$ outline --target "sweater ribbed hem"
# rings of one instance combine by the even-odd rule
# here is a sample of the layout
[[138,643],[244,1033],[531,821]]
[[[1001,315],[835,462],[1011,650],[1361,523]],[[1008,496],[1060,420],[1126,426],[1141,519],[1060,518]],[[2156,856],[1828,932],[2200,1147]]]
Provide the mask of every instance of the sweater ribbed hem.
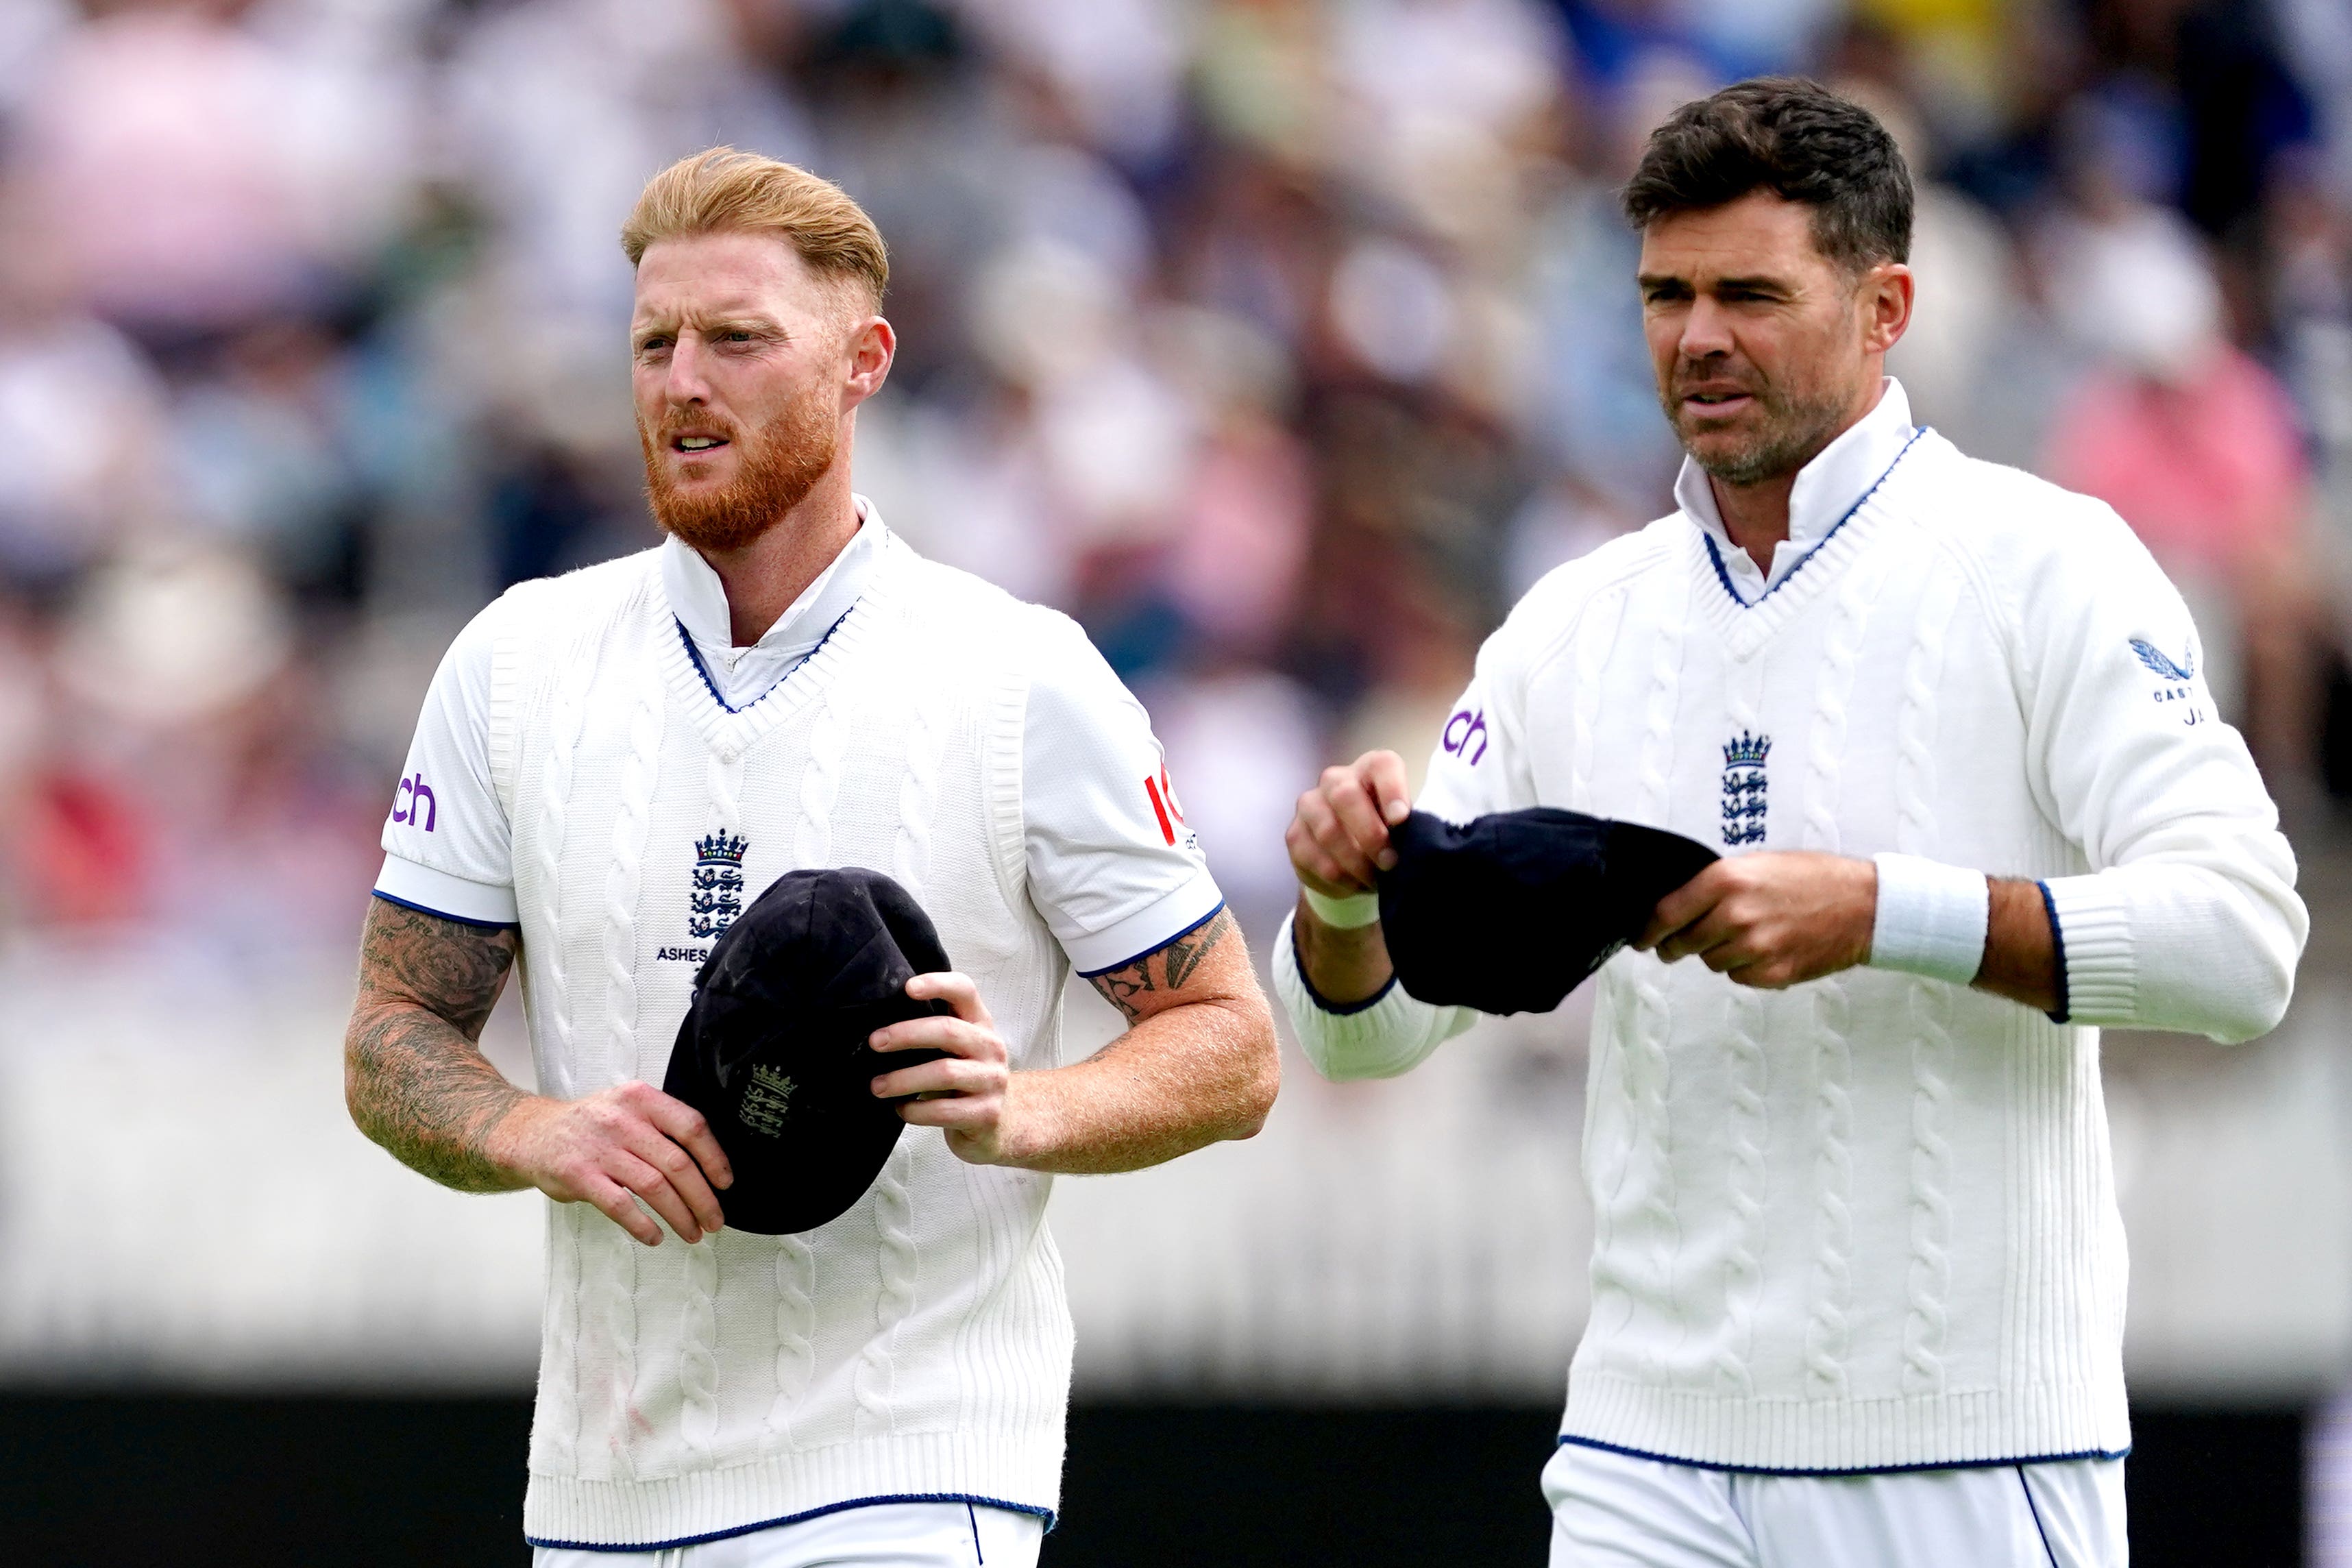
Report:
[[2094,874],[2046,879],[2044,886],[2060,927],[2065,969],[2065,995],[2068,1021],[2082,1025],[2126,1024],[2137,1018],[2138,1006],[2137,969],[2126,891],[2118,879]]
[[964,1431],[880,1437],[786,1455],[735,1467],[635,1481],[595,1479],[533,1471],[524,1506],[524,1533],[532,1543],[589,1549],[647,1549],[737,1533],[859,1502],[924,1497],[976,1499],[1051,1518],[1057,1507],[1062,1445],[1059,1426],[1015,1436]]
[[1574,1372],[1561,1436],[1702,1467],[1783,1473],[1889,1470],[2120,1453],[2130,1447],[2128,1412],[2121,1382],[1877,1399],[1777,1400],[1662,1389],[1613,1377]]

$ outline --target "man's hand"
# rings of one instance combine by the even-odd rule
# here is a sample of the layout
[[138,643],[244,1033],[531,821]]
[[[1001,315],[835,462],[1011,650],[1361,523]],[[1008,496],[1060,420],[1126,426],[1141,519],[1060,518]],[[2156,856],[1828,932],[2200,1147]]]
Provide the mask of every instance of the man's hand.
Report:
[[640,1197],[689,1245],[722,1227],[723,1215],[714,1191],[732,1184],[731,1168],[700,1112],[644,1082],[628,1081],[573,1102],[532,1096],[519,1101],[485,1139],[485,1156],[559,1202],[590,1202],[647,1247],[660,1245],[662,1231],[636,1205]]
[[1876,867],[1870,861],[1819,853],[1766,852],[1719,860],[1660,901],[1636,946],[1670,963],[1694,955],[1738,984],[1771,990],[1790,986],[1864,963],[1870,955],[1876,910]]
[[1389,841],[1389,827],[1403,822],[1412,810],[1402,759],[1391,751],[1372,751],[1351,764],[1326,768],[1317,786],[1299,795],[1285,841],[1300,884],[1329,897],[1342,897],[1374,889],[1379,871],[1393,867],[1396,858]]
[[[1412,810],[1403,763],[1393,752],[1373,750],[1349,764],[1326,768],[1316,787],[1299,795],[1285,840],[1300,885],[1328,897],[1344,897],[1375,890],[1378,873],[1396,864],[1388,829],[1404,821]],[[1293,927],[1296,950],[1304,975],[1318,995],[1349,1005],[1371,997],[1389,983],[1393,972],[1378,921],[1343,931],[1328,926],[1302,896]]]
[[926,1047],[950,1053],[944,1058],[883,1074],[871,1082],[876,1097],[887,1099],[920,1095],[898,1109],[908,1124],[943,1128],[950,1149],[960,1158],[975,1164],[1012,1163],[1025,1152],[1007,1047],[971,979],[954,972],[916,975],[905,988],[914,1000],[946,999],[954,1010],[954,1016],[928,1016],[903,1021],[877,1031],[868,1042],[877,1053]]

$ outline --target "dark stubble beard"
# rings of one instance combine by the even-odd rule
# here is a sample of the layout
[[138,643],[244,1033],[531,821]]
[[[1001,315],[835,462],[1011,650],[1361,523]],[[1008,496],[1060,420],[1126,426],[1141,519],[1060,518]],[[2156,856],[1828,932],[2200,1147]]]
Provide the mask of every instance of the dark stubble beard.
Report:
[[[709,415],[672,409],[659,429],[639,425],[649,506],[659,527],[698,552],[726,553],[749,546],[796,508],[834,463],[838,445],[838,413],[831,398],[815,389],[794,403],[755,437]],[[688,427],[724,437],[739,452],[739,475],[723,488],[689,494],[681,492],[673,482],[666,458],[673,434]]]
[[1685,450],[1712,477],[1731,487],[1745,487],[1795,471],[1817,455],[1835,435],[1849,408],[1845,398],[1826,395],[1818,398],[1793,395],[1766,383],[1745,386],[1763,416],[1752,437],[1743,445],[1727,451],[1719,446],[1706,457],[1694,447],[1686,423],[1681,391],[1687,382],[1706,379],[1703,372],[1685,377],[1677,372],[1674,385],[1660,396],[1662,407]]

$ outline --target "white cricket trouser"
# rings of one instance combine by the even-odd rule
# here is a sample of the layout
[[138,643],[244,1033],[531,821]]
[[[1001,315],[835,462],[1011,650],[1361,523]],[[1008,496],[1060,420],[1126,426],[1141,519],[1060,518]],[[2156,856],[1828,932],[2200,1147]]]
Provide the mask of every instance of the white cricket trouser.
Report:
[[1727,1472],[1564,1443],[1543,1471],[1543,1488],[1554,1517],[1549,1568],[2126,1568],[2128,1560],[2122,1459],[2081,1460],[1846,1476],[1775,1476]]
[[1045,1522],[1034,1515],[961,1501],[858,1505],[813,1518],[705,1542],[651,1551],[604,1551],[535,1547],[533,1568],[1036,1568]]

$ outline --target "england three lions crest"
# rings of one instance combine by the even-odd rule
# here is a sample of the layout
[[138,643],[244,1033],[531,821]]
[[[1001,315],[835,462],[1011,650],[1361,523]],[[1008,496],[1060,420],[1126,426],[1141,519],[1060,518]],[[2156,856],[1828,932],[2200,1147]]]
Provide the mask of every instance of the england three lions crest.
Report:
[[1769,811],[1767,767],[1771,738],[1743,732],[1721,747],[1725,764],[1722,772],[1721,838],[1727,847],[1762,844],[1766,839]]
[[741,864],[749,840],[722,831],[696,841],[698,858],[690,878],[688,935],[699,941],[710,941],[724,933],[742,910],[745,884]]

